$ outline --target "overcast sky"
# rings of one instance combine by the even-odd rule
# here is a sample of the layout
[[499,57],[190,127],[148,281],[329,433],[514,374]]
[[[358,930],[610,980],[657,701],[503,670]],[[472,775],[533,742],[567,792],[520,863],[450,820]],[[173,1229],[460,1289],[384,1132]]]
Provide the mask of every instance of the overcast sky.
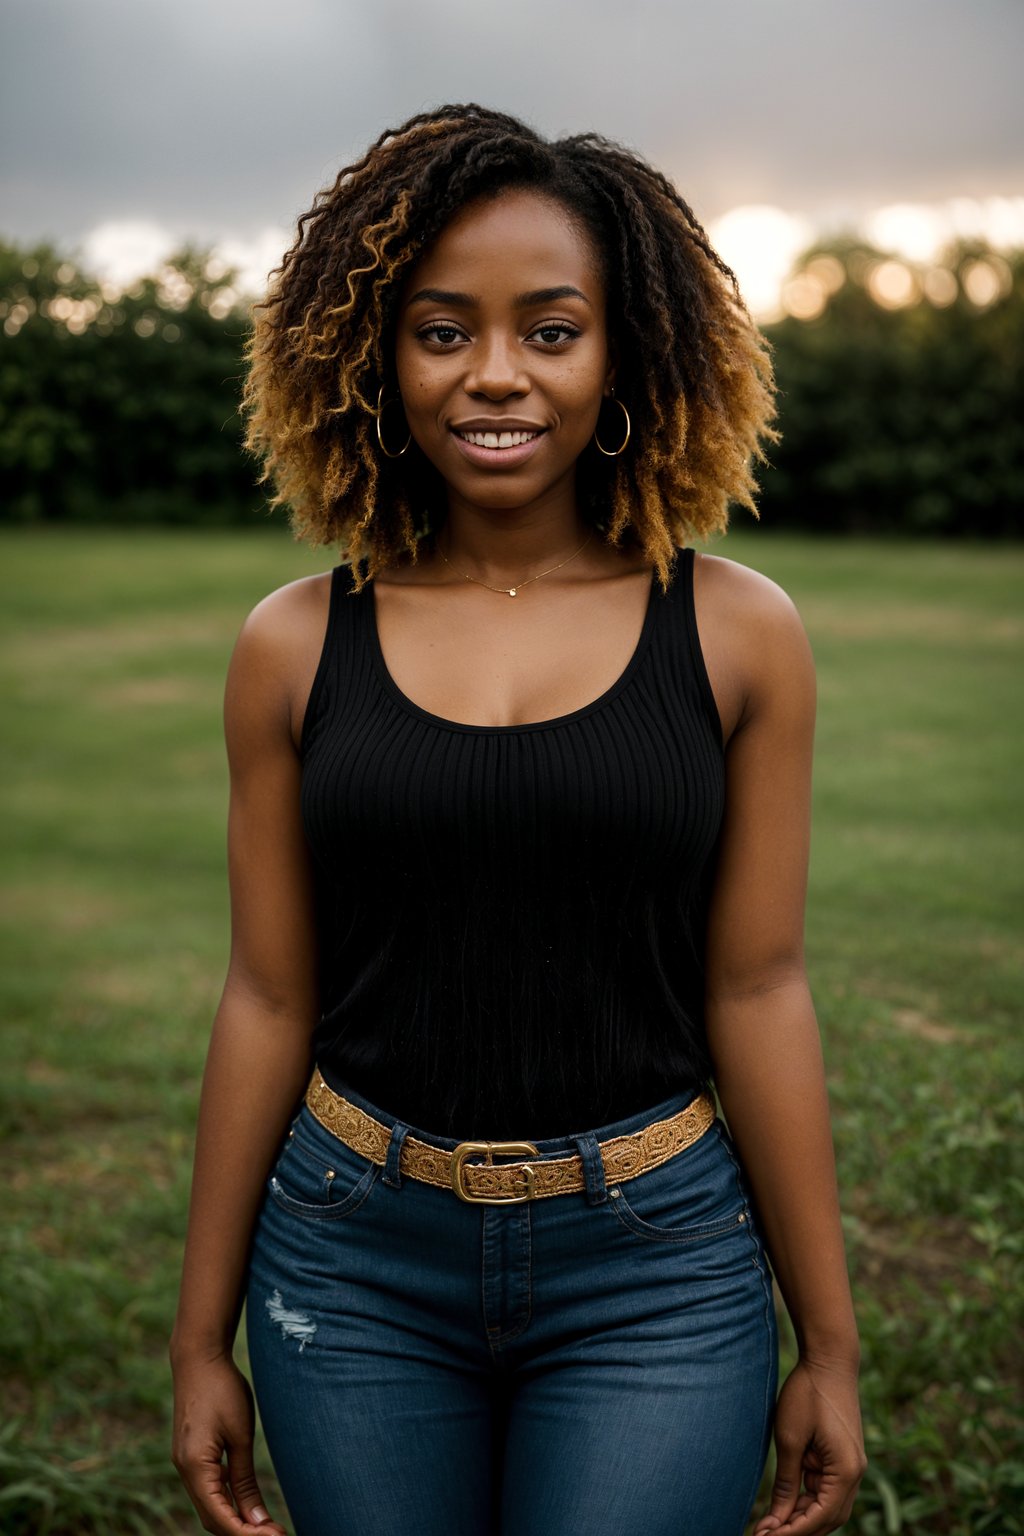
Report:
[[545,133],[595,129],[635,145],[669,172],[706,222],[741,204],[766,203],[814,216],[861,212],[880,203],[1024,194],[1024,114],[1022,110],[1023,0],[515,0],[121,0],[0,0],[0,236],[73,242],[110,220],[152,219],[184,238],[252,237],[267,226],[289,227],[316,190],[384,128],[431,104],[474,99],[524,116]]

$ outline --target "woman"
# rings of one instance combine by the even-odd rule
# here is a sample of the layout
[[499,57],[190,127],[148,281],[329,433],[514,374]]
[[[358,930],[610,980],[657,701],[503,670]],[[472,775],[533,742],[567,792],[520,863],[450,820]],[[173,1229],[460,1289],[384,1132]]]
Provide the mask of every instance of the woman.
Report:
[[[208,1531],[282,1530],[265,1512],[252,1468],[252,1397],[231,1356],[243,1298],[260,1416],[299,1536],[344,1532],[525,1536],[727,1536],[744,1530],[774,1429],[779,1471],[759,1532],[824,1533],[846,1521],[864,1465],[856,1386],[858,1348],[842,1245],[820,1046],[802,958],[814,693],[809,647],[789,599],[750,569],[681,546],[724,526],[730,498],[752,505],[751,462],[770,433],[771,366],[730,274],[671,185],[636,156],[591,134],[549,145],[516,120],[472,105],[422,114],[382,139],[305,214],[255,327],[247,392],[251,437],[302,535],[345,552],[335,572],[292,583],[260,602],[242,627],[226,686],[232,950],[204,1079],[184,1280],[172,1347],[176,1392],[175,1460]],[[766,1250],[796,1330],[800,1357],[776,1401],[777,1344]]]

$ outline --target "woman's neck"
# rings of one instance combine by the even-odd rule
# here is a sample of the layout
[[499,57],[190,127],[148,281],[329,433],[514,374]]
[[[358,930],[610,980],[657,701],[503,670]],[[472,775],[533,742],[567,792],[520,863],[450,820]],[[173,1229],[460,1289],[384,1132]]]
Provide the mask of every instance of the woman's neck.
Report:
[[446,517],[435,542],[447,559],[478,578],[499,582],[520,580],[535,570],[570,555],[586,538],[591,529],[581,516],[572,484],[561,484],[532,505],[504,508],[473,506],[452,495]]

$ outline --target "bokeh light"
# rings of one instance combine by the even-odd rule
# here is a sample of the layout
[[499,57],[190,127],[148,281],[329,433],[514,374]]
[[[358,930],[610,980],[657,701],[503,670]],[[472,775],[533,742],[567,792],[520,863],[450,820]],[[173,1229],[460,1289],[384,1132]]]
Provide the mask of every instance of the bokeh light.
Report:
[[208,310],[212,318],[220,320],[225,319],[238,302],[238,294],[232,286],[223,286],[216,289],[209,296],[205,294],[201,295],[200,301]]
[[919,263],[930,261],[950,237],[949,220],[941,208],[918,204],[901,203],[879,208],[864,221],[864,232],[868,240],[880,250]]
[[782,305],[788,315],[800,320],[807,321],[815,319],[822,314],[827,304],[829,294],[821,280],[807,268],[785,281],[781,291]]
[[886,260],[874,264],[868,273],[867,286],[872,297],[881,307],[892,310],[903,308],[915,303],[921,295],[919,285],[913,270],[904,263],[896,260]]
[[815,279],[829,297],[838,292],[845,284],[847,274],[842,262],[832,253],[822,253],[811,258],[802,270]]
[[1009,248],[1024,246],[1024,198],[993,197],[978,199],[960,197],[933,204],[901,203],[881,207],[866,217],[862,224],[863,233],[870,242],[885,252],[919,264],[932,263],[943,249],[958,240],[977,240],[996,247]]
[[959,291],[959,286],[956,276],[947,268],[937,266],[926,269],[922,277],[922,285],[925,298],[934,306],[938,308],[947,307],[955,302]]
[[781,317],[783,311],[780,299],[782,285],[791,272],[794,262],[801,251],[807,248],[814,236],[813,226],[805,219],[791,215],[772,205],[746,205],[735,209],[710,225],[709,232],[712,243],[726,262],[736,273],[744,299],[754,316],[764,323]]
[[188,306],[194,293],[193,287],[183,273],[171,266],[165,265],[157,272],[157,300],[162,308],[183,312]]
[[1012,272],[1007,262],[994,254],[964,262],[960,272],[961,283],[970,302],[979,308],[987,308],[1008,293],[1012,285]]

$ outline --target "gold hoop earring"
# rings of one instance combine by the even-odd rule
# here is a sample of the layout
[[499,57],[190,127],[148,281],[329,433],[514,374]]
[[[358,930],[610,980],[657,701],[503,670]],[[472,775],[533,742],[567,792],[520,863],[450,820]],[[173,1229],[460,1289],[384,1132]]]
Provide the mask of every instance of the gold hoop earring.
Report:
[[594,442],[598,449],[606,457],[617,457],[624,451],[630,439],[631,431],[631,420],[627,409],[623,403],[614,397],[614,390],[608,398],[621,409],[625,417],[625,436],[622,443],[618,449],[613,451],[604,448],[600,442],[595,427]]
[[395,459],[404,455],[412,441],[411,430],[402,449],[396,452],[389,451],[384,444],[381,427],[381,419],[383,406],[384,385],[379,389],[376,414],[376,430],[379,446],[383,454],[390,459]]

